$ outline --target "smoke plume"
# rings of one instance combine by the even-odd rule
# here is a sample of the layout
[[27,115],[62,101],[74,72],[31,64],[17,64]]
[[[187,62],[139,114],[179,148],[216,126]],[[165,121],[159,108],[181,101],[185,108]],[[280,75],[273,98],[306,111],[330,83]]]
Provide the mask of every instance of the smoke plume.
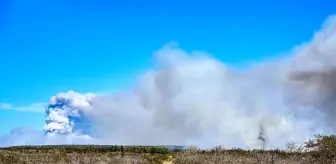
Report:
[[46,118],[46,124],[44,127],[44,131],[46,134],[53,135],[58,134],[56,135],[79,134],[90,134],[89,129],[90,131],[90,125],[89,120],[85,117],[83,109],[90,106],[90,101],[95,95],[91,93],[85,94],[80,94],[73,91],[70,91],[66,93],[60,93],[50,99],[49,104],[46,110],[47,117]]
[[[44,131],[46,135],[41,135],[43,143],[38,144],[67,142],[68,143],[133,144],[150,145],[164,144],[173,145],[196,145],[200,147],[210,147],[221,144],[225,147],[256,148],[282,148],[290,141],[301,143],[311,138],[314,134],[321,133],[329,134],[336,131],[336,122],[334,118],[336,114],[336,20],[333,15],[323,24],[322,29],[313,36],[312,40],[294,49],[291,56],[279,59],[260,62],[242,69],[235,69],[213,58],[207,53],[198,51],[188,52],[179,48],[177,44],[168,44],[155,53],[157,64],[155,70],[150,70],[141,75],[135,85],[127,91],[102,95],[82,94],[71,91],[58,94],[51,99],[46,111],[47,116]],[[21,140],[20,144],[37,143],[32,141]],[[20,137],[29,137],[32,132],[28,132]],[[11,144],[5,136],[1,141]]]

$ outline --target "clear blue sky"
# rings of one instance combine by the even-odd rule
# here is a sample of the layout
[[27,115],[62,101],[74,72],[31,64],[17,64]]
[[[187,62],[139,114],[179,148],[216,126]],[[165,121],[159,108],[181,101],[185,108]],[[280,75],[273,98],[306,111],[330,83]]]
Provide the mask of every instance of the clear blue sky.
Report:
[[[177,41],[182,48],[189,50],[204,50],[212,54],[219,59],[229,63],[234,64],[249,60],[258,60],[290,49],[294,46],[310,39],[314,31],[318,30],[324,20],[327,16],[336,12],[336,2],[331,0],[256,0],[216,1],[210,0],[202,1],[172,0],[168,1],[160,0],[131,1],[125,0],[59,0],[55,1],[35,0],[0,0],[0,101],[17,105],[28,105],[32,103],[48,101],[49,97],[59,92],[71,89],[82,92],[91,91],[104,91],[127,87],[136,73],[149,67],[153,52],[170,41]],[[39,130],[44,123],[44,114],[0,109],[0,135],[17,126],[31,126]]]

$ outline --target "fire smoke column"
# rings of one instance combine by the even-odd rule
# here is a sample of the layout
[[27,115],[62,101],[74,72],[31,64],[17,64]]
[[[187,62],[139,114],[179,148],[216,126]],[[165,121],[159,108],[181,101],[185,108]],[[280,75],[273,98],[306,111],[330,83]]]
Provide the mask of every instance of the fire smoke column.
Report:
[[46,124],[43,129],[46,135],[74,135],[72,134],[81,135],[90,135],[90,122],[84,114],[84,110],[90,107],[90,100],[96,96],[90,93],[86,94],[80,94],[76,92],[72,91],[62,92],[57,94],[57,95],[50,98],[49,104],[46,108]]

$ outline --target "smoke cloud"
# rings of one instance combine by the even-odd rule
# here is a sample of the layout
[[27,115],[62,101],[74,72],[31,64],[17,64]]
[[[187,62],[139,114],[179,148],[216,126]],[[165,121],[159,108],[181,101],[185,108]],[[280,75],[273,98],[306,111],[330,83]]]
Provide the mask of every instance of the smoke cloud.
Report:
[[[102,95],[86,94],[77,93],[73,91],[64,92],[52,97],[46,111],[46,125],[43,133],[18,129],[0,139],[0,144],[5,145],[35,144],[80,143],[161,145],[196,145],[204,148],[219,145],[226,147],[255,148],[284,148],[285,144],[292,141],[302,143],[311,138],[314,134],[321,133],[329,134],[336,131],[335,111],[336,103],[336,53],[336,17],[332,16],[323,24],[322,29],[313,36],[312,40],[294,49],[291,56],[273,60],[263,61],[242,69],[235,69],[203,52],[186,52],[173,43],[165,46],[154,54],[157,60],[156,69],[148,71],[141,75],[135,85],[127,91]],[[36,141],[23,138],[41,138]]]

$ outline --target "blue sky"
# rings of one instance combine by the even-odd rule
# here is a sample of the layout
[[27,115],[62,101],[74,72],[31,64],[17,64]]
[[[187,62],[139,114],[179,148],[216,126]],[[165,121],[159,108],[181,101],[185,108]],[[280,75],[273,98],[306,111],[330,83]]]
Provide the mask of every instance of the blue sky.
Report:
[[[132,84],[133,79],[137,73],[149,67],[152,60],[152,53],[171,41],[176,41],[185,50],[205,50],[221,60],[234,65],[248,60],[260,60],[289,50],[294,46],[310,39],[315,31],[319,29],[323,21],[331,14],[336,13],[335,9],[336,3],[329,0],[275,0],[271,2],[264,0],[238,0],[234,2],[209,0],[205,1],[180,1],[174,0],[166,1],[150,0],[142,1],[84,0],[61,0],[55,1],[29,0],[0,0],[0,77],[0,102],[10,103],[19,106],[26,106],[30,104],[47,101],[49,97],[61,91],[66,91],[70,89],[82,92],[93,91],[91,92],[110,91],[126,87]],[[18,126],[29,126],[39,129],[44,125],[44,113],[22,112],[14,110],[0,110],[0,134],[6,133],[11,129]]]

